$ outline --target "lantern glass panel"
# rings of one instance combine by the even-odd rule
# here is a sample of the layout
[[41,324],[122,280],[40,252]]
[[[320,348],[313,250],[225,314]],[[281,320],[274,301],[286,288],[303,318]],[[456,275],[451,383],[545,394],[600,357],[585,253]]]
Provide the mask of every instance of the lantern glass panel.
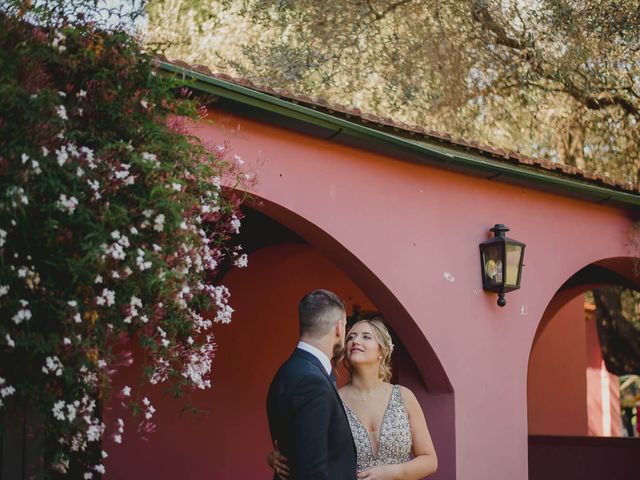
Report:
[[483,251],[483,264],[485,281],[487,286],[492,287],[497,287],[503,285],[503,275],[504,271],[502,255],[502,244],[497,244],[491,246],[485,247]]
[[517,287],[518,281],[518,275],[523,249],[521,245],[506,244],[506,278],[505,285],[508,287]]

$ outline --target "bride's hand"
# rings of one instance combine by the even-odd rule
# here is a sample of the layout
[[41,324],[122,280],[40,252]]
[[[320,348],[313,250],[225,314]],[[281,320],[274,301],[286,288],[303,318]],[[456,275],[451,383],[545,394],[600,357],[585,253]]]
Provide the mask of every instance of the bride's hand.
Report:
[[279,452],[278,442],[274,440],[274,450],[267,455],[267,461],[269,465],[278,475],[282,480],[287,480],[289,476],[289,468],[287,462],[287,458],[281,454],[280,450]]
[[383,465],[381,466],[371,467],[361,471],[357,473],[357,479],[378,480],[391,480],[395,478],[393,473],[394,469],[394,465]]

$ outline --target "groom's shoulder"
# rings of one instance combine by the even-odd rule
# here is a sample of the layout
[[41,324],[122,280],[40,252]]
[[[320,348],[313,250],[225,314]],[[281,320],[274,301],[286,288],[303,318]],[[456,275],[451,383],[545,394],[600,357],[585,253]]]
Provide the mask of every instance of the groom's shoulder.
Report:
[[276,377],[300,377],[309,375],[322,377],[322,373],[315,361],[311,357],[311,355],[306,352],[296,349],[286,361],[282,365],[278,371]]

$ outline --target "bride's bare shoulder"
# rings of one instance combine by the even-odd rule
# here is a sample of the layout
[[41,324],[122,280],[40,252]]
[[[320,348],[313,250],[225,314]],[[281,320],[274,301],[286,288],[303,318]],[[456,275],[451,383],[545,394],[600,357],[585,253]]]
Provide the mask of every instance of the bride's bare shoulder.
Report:
[[400,385],[398,385],[401,396],[405,404],[409,404],[413,405],[418,404],[417,398],[416,397],[414,393],[407,387]]

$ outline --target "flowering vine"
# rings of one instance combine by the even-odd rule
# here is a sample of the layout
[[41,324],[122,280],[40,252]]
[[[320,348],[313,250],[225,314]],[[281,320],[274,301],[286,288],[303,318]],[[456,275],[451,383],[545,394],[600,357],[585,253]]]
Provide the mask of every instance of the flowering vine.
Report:
[[[211,328],[214,322],[229,323],[232,314],[227,287],[211,283],[224,261],[246,267],[246,258],[230,241],[240,228],[240,198],[233,193],[243,177],[237,160],[228,159],[227,147],[209,148],[187,132],[184,121],[204,113],[181,87],[156,72],[152,56],[142,53],[136,41],[126,32],[101,30],[88,23],[70,23],[56,27],[34,24],[0,10],[0,164],[0,408],[11,410],[29,402],[41,412],[46,428],[46,467],[74,478],[96,478],[105,471],[101,441],[107,433],[119,444],[127,431],[121,418],[113,428],[103,425],[99,407],[108,394],[114,370],[126,364],[121,345],[137,341],[147,361],[145,382],[170,384],[177,395],[185,389],[209,389],[214,346]],[[127,386],[118,394],[137,414],[143,431],[156,413],[152,401],[136,386]]]

